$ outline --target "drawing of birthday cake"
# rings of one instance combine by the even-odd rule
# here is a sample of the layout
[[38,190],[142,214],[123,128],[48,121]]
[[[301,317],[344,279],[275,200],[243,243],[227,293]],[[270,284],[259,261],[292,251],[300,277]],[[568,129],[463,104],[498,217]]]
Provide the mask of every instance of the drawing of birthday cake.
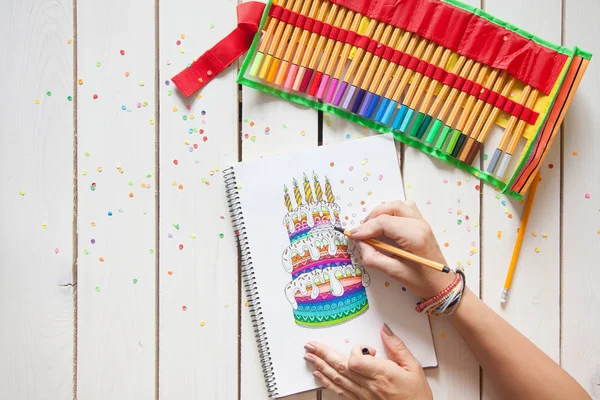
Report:
[[292,307],[295,321],[299,326],[314,328],[332,326],[346,322],[366,312],[368,308],[368,301],[365,288],[370,283],[370,278],[356,257],[353,262],[354,244],[344,235],[333,227],[341,227],[339,206],[335,201],[329,180],[325,176],[325,194],[316,175],[313,171],[314,196],[310,180],[304,174],[303,185],[303,193],[294,177],[293,182],[293,194],[296,206],[292,204],[288,188],[284,185],[284,203],[288,211],[283,220],[291,243],[282,254],[283,268],[292,275],[292,280],[284,288],[286,298]]

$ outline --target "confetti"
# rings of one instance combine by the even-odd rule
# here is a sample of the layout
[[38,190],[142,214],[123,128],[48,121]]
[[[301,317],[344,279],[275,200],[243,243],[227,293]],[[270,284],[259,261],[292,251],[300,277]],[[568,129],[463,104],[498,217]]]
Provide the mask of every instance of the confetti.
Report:
[[384,285],[386,286],[384,287],[389,287],[390,283],[389,285],[389,282],[386,281]]
[[587,193],[584,195],[585,199],[590,199],[591,195],[588,193]]
[[205,322],[203,321],[201,321],[200,324],[201,327],[204,327],[205,326]]
[[138,280],[135,278],[133,278],[132,282],[134,283],[132,284],[137,284]]
[[540,248],[538,247],[536,247],[535,250],[536,253],[539,253],[540,252]]
[[99,257],[99,261],[102,262],[104,262],[104,257]]
[[173,271],[171,270],[169,270],[168,273],[168,275],[171,275],[169,276],[173,275]]
[[183,305],[185,306],[182,306],[182,310],[185,311],[187,310],[187,306]]
[[22,189],[19,193],[20,196],[24,196],[25,194],[25,193]]
[[145,86],[145,82],[144,81],[140,81],[139,84],[140,87],[144,87]]
[[72,39],[67,39],[67,44],[71,44],[72,43]]
[[92,97],[94,98],[92,99],[98,99],[98,95],[96,94],[95,93]]
[[67,100],[70,101],[72,101],[73,97],[71,96],[67,96]]
[[578,152],[577,151],[573,151],[572,154],[573,156],[577,156],[578,154]]
[[83,84],[83,79],[78,79],[78,84],[81,85]]
[[179,244],[178,248],[180,249],[178,250],[183,250],[184,249],[184,245],[183,244]]
[[222,233],[220,233],[219,236],[219,238],[223,239],[224,238],[224,234]]
[[59,248],[55,248],[54,251],[55,254],[58,254],[59,252]]
[[48,97],[51,97],[52,96],[52,92],[51,91],[47,91],[47,93],[46,93]]
[[95,288],[96,292],[100,292],[100,290],[101,290],[99,286],[96,286]]
[[124,72],[125,77],[129,77],[130,75],[130,73],[126,71],[125,74]]
[[35,104],[40,104],[40,100],[38,99],[36,99],[35,102]]
[[544,238],[548,238],[548,234],[547,233],[543,233],[542,236]]

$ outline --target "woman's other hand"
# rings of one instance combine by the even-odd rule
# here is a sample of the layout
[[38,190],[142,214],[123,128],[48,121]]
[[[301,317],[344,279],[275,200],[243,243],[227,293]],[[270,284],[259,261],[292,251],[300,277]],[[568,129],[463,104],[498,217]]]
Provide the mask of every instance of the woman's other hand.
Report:
[[349,358],[345,358],[332,349],[320,343],[310,342],[305,346],[306,351],[305,360],[315,367],[314,375],[326,389],[331,390],[342,398],[368,400],[429,400],[433,399],[431,390],[427,382],[421,365],[408,349],[402,340],[393,334],[386,324],[381,331],[381,336],[389,361],[375,357],[375,351],[368,347],[370,355],[364,355],[362,350],[366,346],[356,346],[352,351]]

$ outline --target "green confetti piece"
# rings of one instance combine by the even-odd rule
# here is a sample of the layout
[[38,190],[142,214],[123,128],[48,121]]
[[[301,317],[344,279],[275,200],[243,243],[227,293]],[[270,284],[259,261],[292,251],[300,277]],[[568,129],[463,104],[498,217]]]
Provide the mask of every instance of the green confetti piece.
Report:
[[132,284],[137,284],[138,280],[135,278],[133,278],[132,282],[134,283]]
[[72,99],[72,96],[67,96],[67,100],[70,101],[72,101],[73,97]]
[[149,254],[152,254],[150,255],[154,254],[155,250],[154,252],[154,249],[149,249]]
[[99,286],[96,286],[95,288],[96,292],[100,292],[100,290],[101,290]]
[[48,97],[52,96],[52,92],[51,91],[47,91],[47,93],[46,93]]
[[172,226],[177,229],[181,228],[179,227],[181,226],[177,223],[173,223]]
[[84,249],[83,252],[84,254],[88,255],[89,254],[89,250],[88,249]]
[[100,62],[96,62],[96,67],[100,67],[101,65],[101,63]]
[[220,233],[219,236],[222,240],[224,238],[224,234],[222,233]]

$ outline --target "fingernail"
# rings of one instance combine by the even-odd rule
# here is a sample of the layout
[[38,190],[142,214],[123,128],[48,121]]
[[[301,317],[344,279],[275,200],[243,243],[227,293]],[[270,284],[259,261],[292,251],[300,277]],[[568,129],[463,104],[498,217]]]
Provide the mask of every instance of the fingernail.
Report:
[[303,358],[304,358],[304,360],[313,364],[314,364],[316,360],[315,361],[314,355],[310,353],[306,353]]
[[382,329],[384,333],[388,336],[393,336],[394,334],[387,324],[384,323]]
[[308,343],[304,345],[305,350],[306,350],[310,352],[316,352],[316,348],[312,345],[309,343]]
[[322,374],[318,371],[314,371],[313,374],[314,377],[320,380],[322,379]]

